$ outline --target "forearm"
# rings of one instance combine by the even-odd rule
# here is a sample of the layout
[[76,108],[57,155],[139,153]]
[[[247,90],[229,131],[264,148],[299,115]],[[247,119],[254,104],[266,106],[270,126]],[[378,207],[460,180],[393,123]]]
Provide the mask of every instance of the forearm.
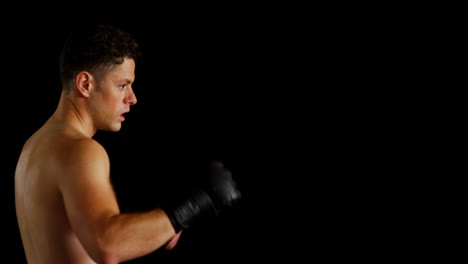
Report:
[[175,235],[174,229],[166,213],[160,209],[156,209],[151,211],[142,213],[135,213],[121,214],[111,217],[102,230],[99,240],[100,247],[104,249],[106,255],[111,256],[119,262],[125,261],[143,256],[152,252],[164,245],[169,239]]

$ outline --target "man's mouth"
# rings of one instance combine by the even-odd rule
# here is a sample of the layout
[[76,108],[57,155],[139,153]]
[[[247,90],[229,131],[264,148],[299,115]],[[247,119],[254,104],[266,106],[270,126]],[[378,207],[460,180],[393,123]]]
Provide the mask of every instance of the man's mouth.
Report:
[[124,114],[127,114],[129,112],[125,112],[123,113],[119,116],[119,119],[122,121],[126,120],[125,119]]

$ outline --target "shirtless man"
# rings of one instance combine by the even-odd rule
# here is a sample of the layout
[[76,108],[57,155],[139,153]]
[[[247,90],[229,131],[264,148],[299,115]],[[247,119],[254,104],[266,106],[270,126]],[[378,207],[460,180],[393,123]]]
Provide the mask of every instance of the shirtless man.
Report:
[[93,137],[98,130],[118,132],[131,106],[138,102],[132,88],[136,62],[139,55],[138,45],[131,35],[112,26],[99,26],[86,30],[76,31],[66,42],[60,57],[60,70],[63,88],[56,111],[25,143],[19,158],[15,174],[15,197],[17,218],[28,264],[80,264],[97,263],[114,264],[141,257],[162,247],[169,250],[175,247],[183,229],[187,228],[203,215],[215,215],[221,210],[229,207],[241,196],[228,170],[220,163],[213,163],[208,188],[201,189],[174,206],[136,213],[121,213],[110,179],[110,164],[107,152]]

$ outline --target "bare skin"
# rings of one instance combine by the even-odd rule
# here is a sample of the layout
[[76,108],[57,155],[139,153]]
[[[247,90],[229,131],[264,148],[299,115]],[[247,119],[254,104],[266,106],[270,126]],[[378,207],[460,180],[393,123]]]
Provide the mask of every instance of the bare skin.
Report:
[[41,128],[28,139],[23,148],[17,166],[15,176],[15,197],[18,222],[28,264],[80,264],[97,263],[114,264],[144,256],[162,247],[169,250],[176,246],[180,233],[176,234],[168,217],[163,210],[157,209],[141,213],[121,213],[110,180],[110,162],[105,149],[92,138],[97,130],[119,131],[124,120],[123,113],[128,112],[137,101],[131,85],[134,80],[135,62],[131,59],[125,59],[124,63],[112,70],[100,84],[88,71],[77,74],[71,94],[62,93],[57,110]]

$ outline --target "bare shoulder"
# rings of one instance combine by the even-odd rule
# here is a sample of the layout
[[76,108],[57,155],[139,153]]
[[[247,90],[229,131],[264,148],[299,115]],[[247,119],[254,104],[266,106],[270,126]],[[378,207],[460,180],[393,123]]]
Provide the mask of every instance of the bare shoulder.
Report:
[[91,138],[83,138],[77,139],[69,140],[66,145],[66,151],[68,155],[67,156],[72,159],[76,161],[90,161],[94,160],[101,161],[108,160],[108,155],[104,147],[100,143],[95,140]]
[[59,159],[61,160],[57,173],[58,179],[58,184],[64,193],[68,191],[76,189],[80,186],[89,186],[92,184],[103,181],[107,183],[110,177],[110,162],[106,151],[102,145],[95,140],[87,138],[88,139],[74,139],[67,141],[67,143],[63,145]]
[[107,175],[110,168],[110,163],[108,155],[104,147],[100,143],[93,139],[89,138],[81,138],[79,139],[68,139],[62,145],[58,159],[60,159],[61,167],[61,172],[65,171],[68,175],[72,175],[76,173],[84,173],[84,171],[94,171],[103,173]]
[[91,138],[82,138],[78,139],[73,139],[69,141],[69,145],[70,149],[80,152],[85,152],[89,154],[93,154],[94,153],[96,154],[107,155],[107,153],[103,146],[97,141]]

